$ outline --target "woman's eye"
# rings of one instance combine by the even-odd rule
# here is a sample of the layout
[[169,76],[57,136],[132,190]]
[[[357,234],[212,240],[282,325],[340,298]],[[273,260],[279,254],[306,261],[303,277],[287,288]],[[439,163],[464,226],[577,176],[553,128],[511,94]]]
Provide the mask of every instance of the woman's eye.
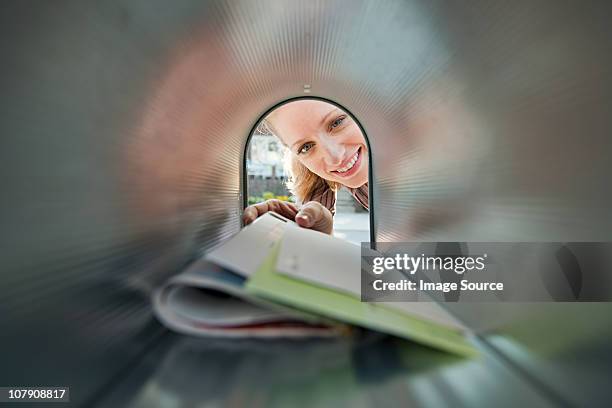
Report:
[[338,127],[342,124],[346,117],[345,116],[341,116],[337,118],[330,124],[330,129],[333,129]]
[[312,142],[308,142],[301,146],[298,151],[298,154],[303,154],[308,152],[314,145]]

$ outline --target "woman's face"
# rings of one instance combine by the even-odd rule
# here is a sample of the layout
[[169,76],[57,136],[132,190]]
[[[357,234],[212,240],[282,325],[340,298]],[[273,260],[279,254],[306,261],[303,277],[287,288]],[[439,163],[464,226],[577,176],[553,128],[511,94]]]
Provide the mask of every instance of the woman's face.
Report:
[[333,105],[325,102],[313,100],[301,100],[283,105],[272,112],[267,118],[278,136],[298,159],[305,166],[312,172],[325,179],[353,188],[359,187],[368,181],[368,152],[364,138],[358,126],[347,113]]

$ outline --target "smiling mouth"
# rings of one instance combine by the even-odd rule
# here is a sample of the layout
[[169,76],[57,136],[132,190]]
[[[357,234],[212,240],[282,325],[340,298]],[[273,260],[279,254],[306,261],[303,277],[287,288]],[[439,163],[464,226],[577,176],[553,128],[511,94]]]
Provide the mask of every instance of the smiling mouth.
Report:
[[357,151],[351,158],[349,162],[343,167],[338,169],[331,172],[340,176],[348,176],[352,174],[358,167],[360,163],[361,155],[361,146]]

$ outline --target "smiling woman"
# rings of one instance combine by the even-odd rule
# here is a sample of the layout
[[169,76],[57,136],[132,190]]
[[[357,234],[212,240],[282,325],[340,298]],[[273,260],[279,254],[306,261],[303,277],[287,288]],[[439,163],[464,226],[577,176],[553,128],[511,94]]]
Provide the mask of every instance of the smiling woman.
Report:
[[336,209],[337,193],[342,187],[346,188],[363,208],[369,209],[368,187],[369,163],[367,143],[359,126],[349,114],[335,105],[319,100],[306,99],[286,103],[273,110],[262,121],[261,126],[278,137],[286,148],[286,160],[289,176],[288,187],[297,200],[296,204],[271,200],[247,207],[244,213],[244,223],[248,224],[267,211],[276,211],[295,220],[301,226],[318,230],[322,232],[331,233]]

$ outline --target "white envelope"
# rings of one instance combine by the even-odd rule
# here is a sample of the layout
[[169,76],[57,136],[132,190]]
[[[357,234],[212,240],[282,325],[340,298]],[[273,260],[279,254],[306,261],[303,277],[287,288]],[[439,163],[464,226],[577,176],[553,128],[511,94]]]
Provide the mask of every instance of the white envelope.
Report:
[[286,230],[283,236],[276,267],[278,272],[306,281],[353,294],[359,296],[361,295],[361,247],[347,241],[315,231],[303,228],[292,228]]
[[[277,272],[308,282],[361,297],[361,247],[338,238],[318,232],[302,228],[287,228],[281,240],[281,245],[276,267]],[[465,325],[448,313],[443,307],[432,300],[417,302],[419,296],[428,297],[424,292],[415,296],[413,300],[408,302],[379,302],[373,303],[398,310],[404,313],[458,329],[465,329]],[[398,274],[397,279],[402,277]]]
[[283,235],[286,229],[298,229],[290,227],[297,225],[293,222],[278,214],[269,212],[258,218],[251,224],[247,226],[222,245],[207,254],[204,258],[243,276],[250,276],[256,271],[268,255],[271,249]]

